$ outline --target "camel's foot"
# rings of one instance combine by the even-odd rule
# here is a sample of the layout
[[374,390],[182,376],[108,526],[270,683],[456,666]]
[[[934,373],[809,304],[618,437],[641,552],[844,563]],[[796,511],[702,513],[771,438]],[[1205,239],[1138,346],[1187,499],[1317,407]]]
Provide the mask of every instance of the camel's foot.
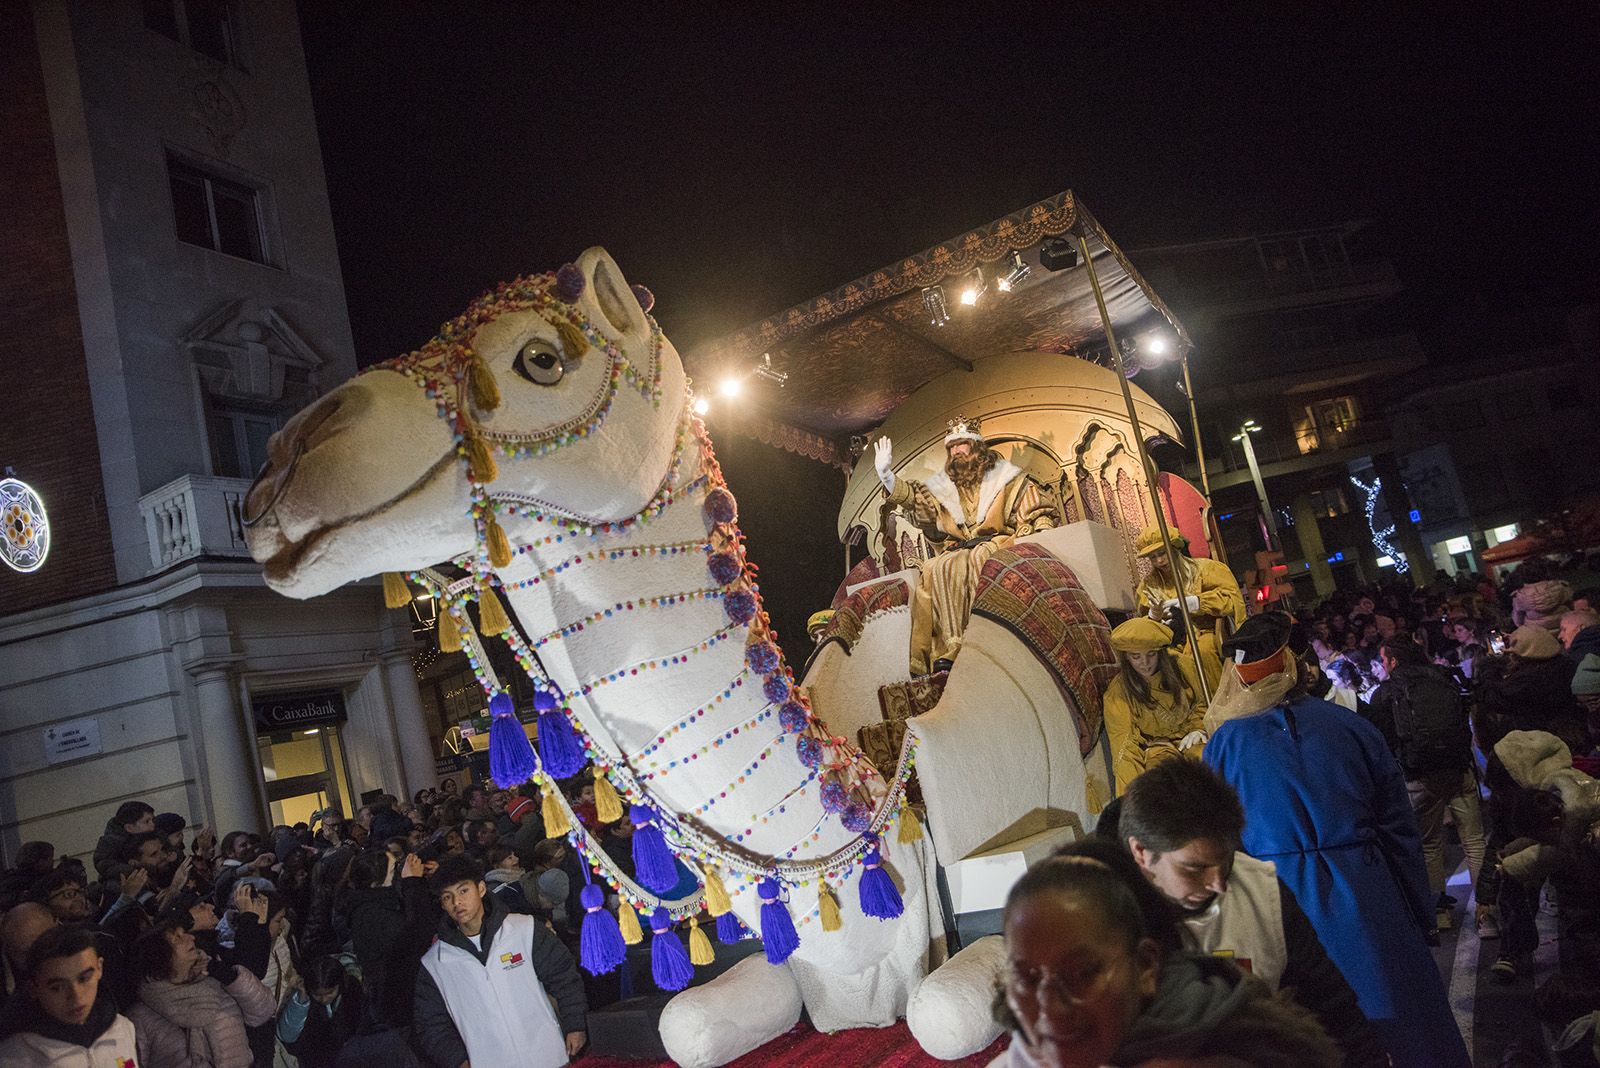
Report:
[[999,1037],[1002,1029],[994,1019],[992,1009],[996,981],[1004,966],[1004,944],[998,935],[976,940],[923,980],[911,997],[906,1012],[908,1028],[926,1053],[942,1060],[954,1060],[977,1053]]
[[684,991],[668,1003],[659,1020],[660,1037],[670,1057],[685,1068],[714,1068],[732,1061],[791,1029],[799,1020],[803,1004],[799,988],[786,965],[770,965],[761,953],[744,959],[710,983]]

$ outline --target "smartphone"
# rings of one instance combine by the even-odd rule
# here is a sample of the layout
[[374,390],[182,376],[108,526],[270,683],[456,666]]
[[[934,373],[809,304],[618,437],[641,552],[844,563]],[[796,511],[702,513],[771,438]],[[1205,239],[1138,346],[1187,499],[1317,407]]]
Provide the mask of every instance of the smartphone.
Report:
[[1504,655],[1506,648],[1506,638],[1500,631],[1491,631],[1488,636],[1488,648],[1491,653],[1495,655]]

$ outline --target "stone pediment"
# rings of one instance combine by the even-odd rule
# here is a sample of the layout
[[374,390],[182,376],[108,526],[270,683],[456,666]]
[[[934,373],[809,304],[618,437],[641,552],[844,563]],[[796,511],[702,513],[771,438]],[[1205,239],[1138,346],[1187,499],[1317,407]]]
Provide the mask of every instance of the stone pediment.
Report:
[[297,406],[318,393],[317,374],[327,362],[273,306],[256,306],[242,298],[221,305],[184,332],[179,343],[192,359],[206,391],[213,397],[273,406],[288,402]]

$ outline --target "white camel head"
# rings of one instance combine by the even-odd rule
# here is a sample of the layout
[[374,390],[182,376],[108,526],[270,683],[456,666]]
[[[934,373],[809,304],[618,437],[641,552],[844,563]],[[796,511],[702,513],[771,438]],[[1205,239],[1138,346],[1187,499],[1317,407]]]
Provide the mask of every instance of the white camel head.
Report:
[[273,589],[294,597],[307,598],[379,572],[413,570],[478,550],[481,539],[483,493],[508,494],[542,509],[596,523],[632,516],[649,504],[668,472],[684,417],[686,382],[680,358],[648,314],[649,292],[632,290],[611,257],[596,246],[556,273],[519,279],[485,294],[420,350],[368,369],[302,411],[271,439],[268,463],[246,497],[247,543]]

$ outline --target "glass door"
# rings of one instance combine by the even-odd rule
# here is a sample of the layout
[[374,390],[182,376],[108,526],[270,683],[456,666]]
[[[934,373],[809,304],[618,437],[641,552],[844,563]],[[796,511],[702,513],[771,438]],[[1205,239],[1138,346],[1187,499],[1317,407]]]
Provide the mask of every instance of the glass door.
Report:
[[335,806],[347,817],[353,815],[352,799],[338,727],[334,724],[258,735],[258,746],[272,823],[291,826],[300,822],[310,823],[313,813]]

